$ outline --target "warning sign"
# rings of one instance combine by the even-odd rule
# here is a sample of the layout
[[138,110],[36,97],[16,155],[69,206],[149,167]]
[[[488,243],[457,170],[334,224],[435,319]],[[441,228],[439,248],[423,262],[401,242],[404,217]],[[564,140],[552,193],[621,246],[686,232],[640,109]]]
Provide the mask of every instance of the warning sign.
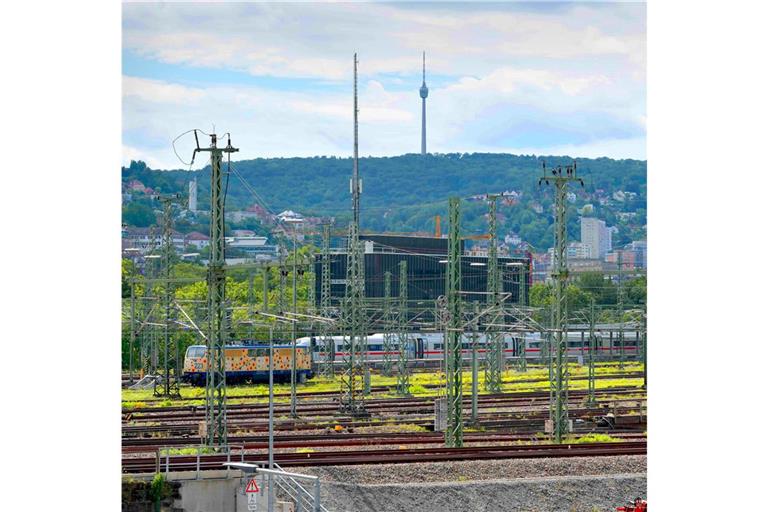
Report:
[[257,483],[255,479],[250,479],[250,480],[247,485],[245,491],[247,493],[256,493],[260,492],[260,490]]

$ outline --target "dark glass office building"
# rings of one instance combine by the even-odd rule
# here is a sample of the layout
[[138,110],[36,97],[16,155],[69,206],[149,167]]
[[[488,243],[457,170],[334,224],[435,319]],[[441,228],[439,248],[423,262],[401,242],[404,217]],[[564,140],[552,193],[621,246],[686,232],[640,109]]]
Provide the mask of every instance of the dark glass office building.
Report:
[[[448,240],[443,238],[386,235],[360,235],[364,243],[365,283],[365,298],[380,298],[384,296],[384,278],[386,271],[391,273],[391,297],[400,297],[399,262],[407,261],[409,310],[434,310],[436,299],[445,293]],[[502,275],[503,291],[513,294],[506,302],[516,304],[520,303],[520,293],[525,290],[524,304],[528,304],[528,293],[531,283],[530,266],[530,254],[517,257],[499,257],[499,265]],[[462,287],[465,301],[486,301],[487,279],[487,256],[461,256]],[[330,254],[331,286],[331,305],[338,306],[345,293],[347,254],[341,250]],[[315,258],[316,288],[315,298],[319,307],[322,277],[322,256],[318,253]],[[526,280],[527,286],[520,287],[521,277]],[[462,254],[465,247],[462,240]],[[526,269],[525,275],[521,269]]]

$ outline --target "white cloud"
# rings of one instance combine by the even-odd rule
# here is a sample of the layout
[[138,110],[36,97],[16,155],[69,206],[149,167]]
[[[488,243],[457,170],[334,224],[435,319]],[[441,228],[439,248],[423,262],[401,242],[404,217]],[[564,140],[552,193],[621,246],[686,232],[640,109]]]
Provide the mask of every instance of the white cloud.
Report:
[[645,5],[626,6],[574,4],[549,11],[531,10],[524,4],[505,4],[451,5],[421,4],[402,6],[395,4],[269,4],[253,3],[216,5],[124,4],[124,47],[142,55],[168,63],[243,70],[255,75],[319,78],[343,81],[349,74],[351,52],[360,51],[366,72],[389,73],[413,73],[420,69],[419,51],[426,49],[430,56],[430,70],[443,74],[479,74],[521,58],[566,59],[579,60],[587,64],[596,57],[617,58],[622,66],[645,67]]
[[[241,152],[238,157],[275,156],[350,155],[352,146],[352,52],[360,52],[360,154],[388,155],[419,151],[421,107],[415,75],[421,71],[421,49],[427,49],[428,117],[428,150],[441,152],[470,151],[561,152],[582,156],[639,156],[645,155],[645,6],[610,4],[561,4],[530,9],[524,4],[414,4],[237,4],[210,5],[124,4],[124,48],[156,63],[197,68],[215,78],[217,69],[243,71],[269,80],[253,80],[261,86],[188,83],[125,76],[123,80],[123,122],[125,153],[165,167],[180,168],[169,143],[178,134],[194,127],[209,131],[215,121],[218,132],[230,131]],[[322,87],[308,86],[301,78],[323,79]]]

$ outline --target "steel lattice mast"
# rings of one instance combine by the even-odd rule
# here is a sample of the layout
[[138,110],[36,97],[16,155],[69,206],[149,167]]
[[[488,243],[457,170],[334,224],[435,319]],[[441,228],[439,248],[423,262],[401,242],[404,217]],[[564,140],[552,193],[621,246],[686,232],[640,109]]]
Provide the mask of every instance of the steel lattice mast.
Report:
[[392,372],[392,361],[391,357],[392,347],[392,342],[395,335],[394,331],[395,323],[393,317],[393,312],[391,300],[391,280],[392,274],[387,271],[384,275],[383,319],[384,325],[383,348],[382,374],[386,376],[390,376]]
[[[143,329],[141,337],[141,364],[146,375],[154,375],[157,370],[157,358],[155,338],[155,326],[150,324],[149,329]],[[145,261],[145,270],[144,299],[141,303],[141,317],[144,318],[144,322],[149,322],[153,318],[154,310],[154,306],[150,305],[150,301],[154,301],[154,288],[153,286],[156,270],[153,257],[150,262]],[[156,242],[154,227],[149,227],[149,235],[151,246],[146,250],[149,256],[155,250]]]
[[472,393],[471,398],[471,418],[470,420],[473,425],[478,423],[478,362],[477,356],[479,332],[479,303],[475,301],[474,305],[473,318],[471,326],[471,348],[472,352],[471,357],[472,385],[471,389]]
[[130,284],[130,329],[129,352],[129,384],[133,385],[134,381],[133,377],[134,371],[134,350],[136,338],[136,320],[135,297],[135,277],[132,277]]
[[[527,292],[528,267],[527,262],[521,264],[519,267],[520,271],[519,292],[518,303],[521,309],[527,306],[527,300],[526,302]],[[526,373],[527,369],[526,348],[524,335],[521,335],[518,344],[518,370]]]
[[231,154],[239,149],[232,147],[228,137],[226,148],[217,148],[217,135],[212,133],[210,148],[196,148],[196,152],[211,152],[211,205],[210,228],[210,256],[208,272],[208,324],[206,388],[206,424],[207,442],[208,446],[226,447],[227,441],[225,351],[226,334],[225,327],[225,308],[226,286],[225,278],[224,201],[221,166],[223,153]]
[[461,265],[460,214],[459,198],[453,197],[449,199],[449,242],[446,283],[447,303],[447,319],[445,336],[447,357],[446,389],[447,405],[447,427],[445,433],[445,444],[449,447],[463,447],[462,388],[462,370],[461,337],[463,330],[462,324],[461,283]]
[[408,284],[407,277],[407,261],[403,260],[399,262],[399,302],[397,315],[398,323],[397,329],[398,335],[398,346],[399,352],[398,363],[397,386],[397,394],[401,396],[406,396],[410,395],[410,389],[409,376],[407,364],[408,360],[408,353],[407,349],[408,345],[407,322],[408,324],[407,313]]
[[178,195],[159,196],[159,199],[163,205],[163,240],[162,244],[163,270],[165,281],[165,286],[163,296],[163,313],[164,317],[162,357],[163,362],[161,366],[162,370],[161,383],[155,381],[154,390],[154,396],[175,397],[180,397],[179,386],[178,348],[176,338],[171,336],[172,308],[173,293],[171,279],[171,268],[174,251],[172,236],[172,200],[178,199]]
[[539,184],[553,182],[555,186],[555,242],[552,278],[555,282],[554,291],[554,345],[552,349],[552,369],[550,383],[550,417],[554,441],[560,444],[569,430],[568,409],[567,319],[567,307],[566,286],[568,277],[567,260],[567,235],[566,212],[568,182],[577,181],[583,185],[583,181],[576,176],[576,163],[570,166],[553,168],[548,174],[545,164],[543,164],[543,175],[539,180]]
[[588,345],[589,347],[587,355],[588,361],[588,396],[586,402],[588,406],[592,406],[596,405],[595,390],[595,362],[596,340],[594,329],[595,329],[595,301],[593,296],[590,304],[589,327],[589,336]]
[[619,325],[618,341],[619,345],[619,369],[623,370],[624,368],[625,357],[624,336],[624,304],[623,281],[623,251],[619,250],[617,255],[618,267],[618,273],[617,277],[618,281],[617,298],[618,319]]
[[[494,319],[488,324],[497,324],[497,310],[500,304],[500,278],[498,261],[497,223],[496,210],[498,195],[488,195],[489,205],[488,223],[490,236],[488,253],[487,296],[488,305],[494,308],[492,314]],[[484,384],[486,391],[493,393],[499,393],[501,389],[503,357],[503,340],[497,328],[488,325],[486,331],[485,378]]]
[[342,385],[340,401],[341,412],[357,415],[365,414],[364,396],[364,370],[361,352],[365,349],[366,341],[363,305],[365,293],[363,252],[359,237],[359,205],[361,189],[358,167],[358,117],[357,94],[357,53],[354,57],[353,119],[354,129],[353,164],[353,175],[350,182],[353,216],[349,229],[347,256],[347,284],[343,307],[343,322],[345,329],[345,371],[342,377]]
[[[320,315],[328,319],[331,314],[331,290],[330,247],[330,239],[331,227],[330,222],[323,223],[323,237],[322,250],[321,273]],[[335,345],[329,331],[329,327],[326,322],[320,322],[320,332],[325,358],[321,370],[321,374],[329,378],[334,376]]]

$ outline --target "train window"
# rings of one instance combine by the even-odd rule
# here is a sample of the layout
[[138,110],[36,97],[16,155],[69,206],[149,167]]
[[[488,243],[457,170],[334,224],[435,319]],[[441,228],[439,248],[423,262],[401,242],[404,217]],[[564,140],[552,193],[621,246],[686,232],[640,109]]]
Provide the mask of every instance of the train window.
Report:
[[434,349],[437,350],[442,350],[443,348],[443,344],[441,343],[435,343],[434,345]]
[[383,345],[368,345],[368,350],[371,351],[380,351],[383,349]]
[[188,352],[188,357],[195,358],[204,357],[206,349],[205,347],[191,347]]
[[255,357],[263,357],[268,356],[268,349],[266,348],[258,348],[256,349],[248,349],[248,357],[254,358]]

